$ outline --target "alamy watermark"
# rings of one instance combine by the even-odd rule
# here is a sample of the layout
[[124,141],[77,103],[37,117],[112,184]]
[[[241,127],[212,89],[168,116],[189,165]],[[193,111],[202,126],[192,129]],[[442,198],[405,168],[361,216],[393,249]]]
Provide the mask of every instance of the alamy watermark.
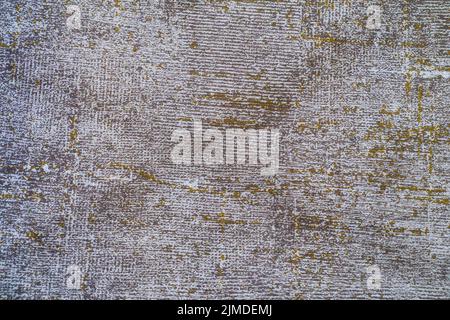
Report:
[[208,166],[219,165],[244,165],[255,166],[262,165],[260,171],[261,175],[268,176],[277,174],[279,167],[279,142],[280,134],[279,129],[250,129],[228,128],[224,130],[214,129],[210,128],[203,131],[202,120],[195,119],[193,122],[193,136],[190,130],[186,129],[176,129],[172,134],[171,141],[176,143],[173,148],[171,154],[171,159],[174,164],[185,165],[204,165]]
[[382,278],[381,271],[378,265],[372,265],[367,267],[366,271],[368,276],[367,279],[367,288],[370,290],[380,290],[381,288],[381,282]]
[[369,5],[367,9],[367,15],[366,28],[372,30],[380,29],[381,27],[381,16],[382,10],[380,6],[376,5]]
[[80,267],[76,265],[71,265],[67,267],[66,274],[67,278],[66,279],[66,285],[67,289],[76,290],[80,290],[81,288],[81,275],[82,275]]
[[66,25],[69,30],[80,30],[81,28],[81,11],[79,6],[77,5],[69,5],[67,8],[66,13],[68,16],[66,20]]

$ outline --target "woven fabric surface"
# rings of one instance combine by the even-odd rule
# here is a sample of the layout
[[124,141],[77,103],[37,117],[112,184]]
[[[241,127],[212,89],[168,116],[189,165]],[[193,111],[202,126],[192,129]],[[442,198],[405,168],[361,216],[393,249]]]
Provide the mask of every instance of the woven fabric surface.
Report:
[[[450,2],[445,0],[374,1],[364,0],[274,0],[60,1],[0,1],[0,299],[449,299],[450,158],[449,139],[449,22]],[[261,167],[244,164],[177,164],[172,161],[173,131],[183,129],[193,133],[195,121],[201,121],[204,130],[215,129],[225,135],[226,129],[256,130],[279,129],[279,166],[275,175],[261,175]]]

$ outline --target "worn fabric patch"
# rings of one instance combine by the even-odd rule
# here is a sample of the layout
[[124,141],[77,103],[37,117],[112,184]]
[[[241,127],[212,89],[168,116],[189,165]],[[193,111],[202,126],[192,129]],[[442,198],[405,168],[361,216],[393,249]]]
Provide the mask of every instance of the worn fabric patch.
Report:
[[400,1],[342,0],[211,0],[19,1],[0,2],[0,299],[449,299],[450,158],[449,139],[449,0]]

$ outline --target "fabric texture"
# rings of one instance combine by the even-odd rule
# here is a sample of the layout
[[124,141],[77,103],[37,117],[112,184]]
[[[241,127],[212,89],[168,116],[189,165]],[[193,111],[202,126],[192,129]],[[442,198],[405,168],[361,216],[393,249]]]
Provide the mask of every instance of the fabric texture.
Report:
[[[449,20],[450,2],[445,0],[366,1],[360,0],[270,0],[65,1],[0,1],[0,126],[0,299],[449,299],[449,168]],[[175,164],[171,158],[174,130],[184,129],[192,133],[194,121],[201,121],[204,131],[215,128],[225,136],[226,129],[279,130],[279,168],[275,175],[261,175],[261,165],[235,164]]]

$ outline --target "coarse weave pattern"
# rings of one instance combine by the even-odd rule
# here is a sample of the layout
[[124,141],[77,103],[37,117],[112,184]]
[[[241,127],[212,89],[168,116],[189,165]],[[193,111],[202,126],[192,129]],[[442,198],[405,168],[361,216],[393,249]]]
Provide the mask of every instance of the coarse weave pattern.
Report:
[[[446,0],[197,0],[109,1],[4,0],[0,2],[0,299],[229,299],[233,298],[252,299],[449,299],[450,158],[449,33],[450,2]],[[279,173],[273,176],[261,176],[259,167],[244,165],[175,165],[171,159],[171,132],[182,127],[191,131],[194,118],[202,121],[204,129],[280,129]]]

